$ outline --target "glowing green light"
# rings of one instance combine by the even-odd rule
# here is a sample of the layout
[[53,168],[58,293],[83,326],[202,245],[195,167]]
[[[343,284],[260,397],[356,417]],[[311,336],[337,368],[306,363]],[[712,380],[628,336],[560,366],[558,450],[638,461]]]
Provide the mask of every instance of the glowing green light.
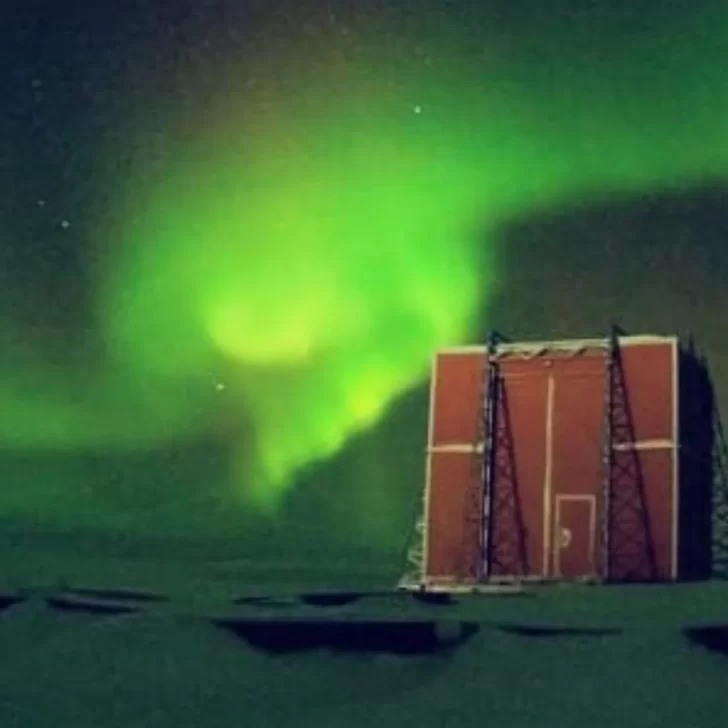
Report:
[[[40,369],[26,382],[18,372],[35,368],[23,357],[9,366],[0,391],[0,405],[17,416],[0,424],[0,438],[15,444],[77,447],[105,442],[133,444],[202,431],[210,424],[221,396],[241,420],[226,431],[241,442],[230,468],[236,481],[257,500],[271,506],[286,490],[301,467],[339,452],[350,438],[380,421],[396,397],[426,379],[433,349],[475,338],[475,324],[499,278],[493,231],[512,216],[593,193],[630,192],[692,182],[728,172],[728,156],[722,112],[728,111],[728,84],[710,49],[678,74],[672,55],[660,55],[665,70],[639,42],[625,49],[614,65],[591,61],[582,38],[527,40],[522,49],[482,48],[462,43],[467,29],[445,36],[432,29],[392,50],[376,32],[358,34],[354,46],[288,47],[272,61],[241,65],[240,77],[203,110],[197,128],[188,123],[169,159],[140,167],[122,186],[119,202],[127,214],[107,232],[112,253],[99,286],[98,316],[107,360],[89,377],[83,397],[67,394],[65,375]],[[705,24],[675,39],[674,59],[698,46],[697,38],[722,39],[724,23]],[[414,49],[416,42],[431,45],[426,64]],[[49,383],[41,401],[32,394],[40,381]],[[243,71],[258,80],[254,88],[243,83]],[[226,377],[224,391],[214,385],[221,373]]]

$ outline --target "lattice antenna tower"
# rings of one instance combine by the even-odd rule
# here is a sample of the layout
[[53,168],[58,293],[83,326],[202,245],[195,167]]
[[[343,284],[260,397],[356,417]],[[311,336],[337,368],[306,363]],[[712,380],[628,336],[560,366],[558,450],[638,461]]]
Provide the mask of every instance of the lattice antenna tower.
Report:
[[496,443],[495,438],[498,401],[499,375],[497,352],[499,337],[494,331],[489,338],[487,346],[483,393],[480,415],[482,438],[482,458],[480,464],[482,491],[481,566],[484,578],[490,577],[492,566],[493,505],[494,500]]
[[485,450],[486,459],[484,491],[486,497],[488,521],[486,564],[491,578],[502,576],[521,577],[527,573],[526,538],[519,494],[514,443],[507,397],[507,389],[498,364],[498,351],[492,353],[494,361],[489,390],[489,414],[487,444]]
[[656,559],[645,495],[645,485],[639,455],[636,446],[634,426],[628,396],[619,342],[619,331],[615,326],[610,335],[607,355],[606,378],[607,389],[606,402],[606,451],[604,459],[606,466],[603,511],[603,578],[612,581],[637,581],[654,579],[656,575]]

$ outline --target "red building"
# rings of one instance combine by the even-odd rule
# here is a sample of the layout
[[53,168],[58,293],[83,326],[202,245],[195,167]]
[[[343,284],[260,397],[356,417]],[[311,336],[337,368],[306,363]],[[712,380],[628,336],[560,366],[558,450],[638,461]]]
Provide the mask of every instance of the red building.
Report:
[[436,353],[432,374],[419,585],[445,587],[518,579],[587,579],[617,581],[659,581],[704,574],[710,563],[710,498],[711,398],[705,367],[689,352],[682,349],[676,337],[618,335],[603,339],[530,343],[500,343],[443,350]]

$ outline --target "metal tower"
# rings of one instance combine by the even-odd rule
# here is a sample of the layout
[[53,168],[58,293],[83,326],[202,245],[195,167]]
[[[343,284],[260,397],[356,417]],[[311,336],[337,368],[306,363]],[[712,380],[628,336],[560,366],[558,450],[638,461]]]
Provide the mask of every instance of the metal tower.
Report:
[[415,523],[414,531],[412,534],[407,548],[405,560],[405,569],[398,583],[398,588],[412,588],[417,586],[421,587],[425,584],[424,568],[425,570],[424,556],[425,540],[426,536],[425,529],[425,522],[424,507],[418,516]]
[[602,519],[602,579],[610,581],[636,581],[651,580],[656,577],[656,560],[645,495],[645,485],[639,455],[635,445],[635,434],[626,385],[619,343],[619,332],[615,327],[610,334],[606,357],[606,389],[603,506]]
[[461,536],[462,542],[460,550],[461,563],[459,569],[461,578],[471,581],[478,581],[488,576],[487,562],[483,555],[487,552],[488,517],[484,485],[488,478],[487,469],[487,459],[484,455],[488,448],[490,425],[490,383],[493,375],[492,354],[496,346],[496,334],[491,334],[487,348],[480,389],[480,398],[476,411],[475,436],[472,446],[472,457],[463,505],[463,528]]
[[513,440],[510,423],[506,390],[499,366],[498,348],[499,336],[494,333],[490,338],[487,351],[487,383],[482,418],[483,443],[482,462],[482,574],[487,578],[522,576],[527,573],[525,533],[517,485]]

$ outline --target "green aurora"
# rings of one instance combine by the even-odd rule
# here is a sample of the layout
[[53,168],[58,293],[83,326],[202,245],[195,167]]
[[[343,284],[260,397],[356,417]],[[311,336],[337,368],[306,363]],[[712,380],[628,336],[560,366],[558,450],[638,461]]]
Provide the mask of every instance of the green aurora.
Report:
[[[590,26],[523,34],[511,42],[495,33],[478,36],[463,24],[447,30],[421,23],[394,40],[375,25],[346,37],[327,28],[304,27],[295,40],[283,33],[264,48],[226,65],[219,78],[190,80],[190,98],[208,82],[203,108],[182,115],[175,104],[158,98],[129,120],[131,145],[141,150],[127,176],[100,181],[115,194],[113,214],[102,216],[95,233],[108,244],[99,258],[95,338],[73,350],[74,362],[43,362],[31,348],[11,347],[0,377],[0,438],[7,447],[46,450],[150,448],[166,441],[217,434],[231,444],[230,477],[242,494],[264,507],[274,506],[293,484],[300,467],[335,456],[352,437],[380,423],[395,400],[426,380],[433,349],[478,339],[491,295],[501,285],[497,228],[514,216],[587,196],[669,189],[724,177],[728,171],[728,82],[725,75],[726,21],[721,17],[664,17],[660,27],[634,31],[628,38],[615,26],[596,38]],[[158,116],[167,124],[165,153],[155,155],[151,138]],[[116,150],[102,147],[101,154],[112,160]]]

